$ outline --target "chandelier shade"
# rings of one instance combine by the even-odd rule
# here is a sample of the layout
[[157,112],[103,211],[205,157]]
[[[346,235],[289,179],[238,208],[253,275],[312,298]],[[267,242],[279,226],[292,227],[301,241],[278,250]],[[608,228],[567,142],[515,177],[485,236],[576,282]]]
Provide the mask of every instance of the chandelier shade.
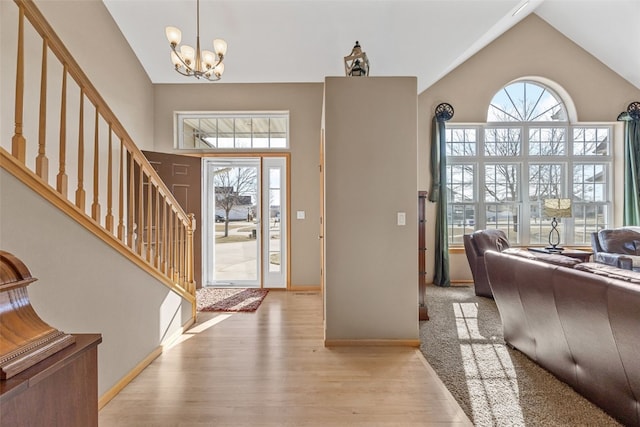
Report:
[[212,46],[214,51],[206,50],[201,50],[200,39],[200,1],[197,0],[197,18],[196,41],[196,48],[188,45],[180,45],[182,34],[181,30],[175,27],[170,26],[165,28],[165,33],[171,49],[171,61],[175,70],[181,75],[193,77],[210,81],[215,81],[220,80],[224,71],[224,66],[223,61],[227,51],[227,43],[222,39],[214,39]]

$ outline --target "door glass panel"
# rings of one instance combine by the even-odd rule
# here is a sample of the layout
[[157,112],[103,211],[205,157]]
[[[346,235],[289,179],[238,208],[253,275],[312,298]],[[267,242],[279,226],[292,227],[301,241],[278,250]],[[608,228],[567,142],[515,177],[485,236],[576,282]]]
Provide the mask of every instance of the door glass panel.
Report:
[[237,160],[221,159],[209,162],[207,170],[209,180],[208,193],[210,212],[214,211],[210,216],[214,225],[207,227],[214,232],[207,233],[210,247],[208,263],[209,264],[208,285],[228,285],[259,286],[259,250],[260,246],[259,217],[259,164],[257,160],[249,159]]
[[281,272],[281,266],[281,205],[280,182],[281,169],[277,168],[269,168],[269,226],[268,230],[269,252],[269,272]]

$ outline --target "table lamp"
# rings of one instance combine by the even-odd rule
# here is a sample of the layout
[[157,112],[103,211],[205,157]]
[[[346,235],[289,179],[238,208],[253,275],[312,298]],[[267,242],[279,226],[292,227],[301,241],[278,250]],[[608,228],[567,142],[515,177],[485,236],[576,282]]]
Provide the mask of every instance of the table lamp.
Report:
[[542,213],[545,218],[552,218],[551,224],[552,228],[549,234],[549,246],[544,249],[560,252],[564,249],[558,246],[560,242],[560,232],[557,230],[558,218],[567,218],[572,217],[571,199],[565,199],[555,198],[553,199],[543,199],[543,208]]

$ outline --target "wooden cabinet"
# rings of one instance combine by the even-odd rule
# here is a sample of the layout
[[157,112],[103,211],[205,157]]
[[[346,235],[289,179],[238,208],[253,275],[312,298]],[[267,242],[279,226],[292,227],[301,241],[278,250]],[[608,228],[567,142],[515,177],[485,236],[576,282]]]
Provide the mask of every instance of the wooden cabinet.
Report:
[[9,379],[0,381],[0,426],[43,426],[88,427],[98,425],[97,345],[101,342],[100,334],[74,334],[75,343]]
[[36,280],[22,261],[10,253],[0,250],[0,426],[40,426],[89,427],[98,425],[97,347],[102,340],[99,334],[70,335],[51,327],[39,317],[31,305],[26,287]]

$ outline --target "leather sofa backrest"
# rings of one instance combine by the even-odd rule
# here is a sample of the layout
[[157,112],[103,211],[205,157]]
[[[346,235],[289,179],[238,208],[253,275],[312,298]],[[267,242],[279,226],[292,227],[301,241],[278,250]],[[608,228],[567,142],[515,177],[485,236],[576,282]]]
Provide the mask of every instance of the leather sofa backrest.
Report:
[[598,232],[598,240],[603,252],[621,254],[636,255],[640,255],[640,232],[629,228],[618,228],[614,229],[603,229]]
[[477,253],[481,256],[487,251],[490,250],[501,252],[511,246],[505,234],[502,230],[494,229],[488,229],[486,230],[481,230],[477,231],[472,234],[472,241],[475,247]]

